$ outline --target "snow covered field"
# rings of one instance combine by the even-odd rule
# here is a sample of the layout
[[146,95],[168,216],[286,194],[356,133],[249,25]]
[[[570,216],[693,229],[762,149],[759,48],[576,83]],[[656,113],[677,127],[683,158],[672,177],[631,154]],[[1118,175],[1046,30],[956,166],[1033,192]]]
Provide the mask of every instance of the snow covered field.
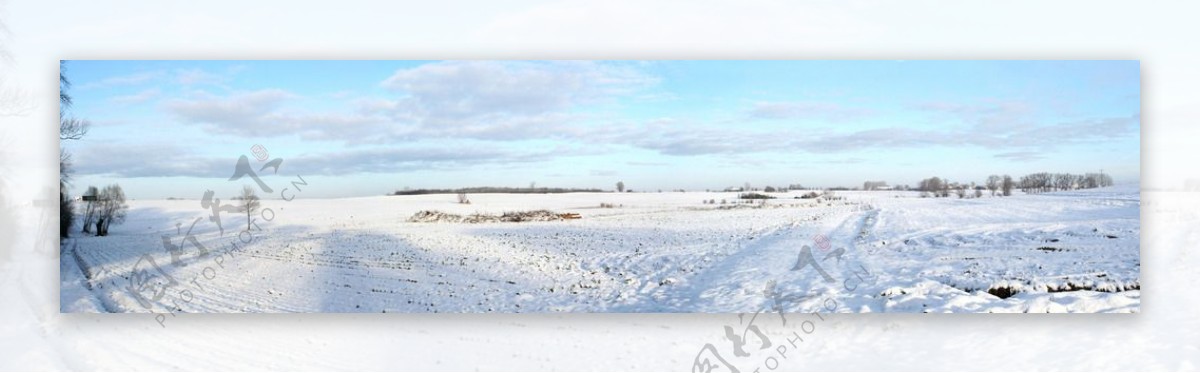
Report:
[[[922,198],[911,192],[837,192],[838,200],[793,199],[801,192],[778,193],[762,207],[721,205],[720,200],[735,201],[736,193],[664,193],[472,194],[469,205],[458,204],[454,195],[388,196],[341,199],[263,200],[272,213],[257,214],[257,226],[246,232],[245,214],[222,213],[223,236],[197,200],[131,200],[128,220],[105,237],[78,236],[65,243],[61,266],[63,312],[748,312],[763,310],[857,312],[1138,312],[1140,305],[1140,196],[1136,185],[1100,189],[980,199]],[[417,211],[436,210],[463,215],[538,209],[581,214],[578,220],[510,223],[408,223]],[[182,248],[178,263],[165,248],[164,240]],[[188,229],[199,218],[190,233],[208,254],[186,239]],[[811,253],[811,263],[796,268],[803,253]]]

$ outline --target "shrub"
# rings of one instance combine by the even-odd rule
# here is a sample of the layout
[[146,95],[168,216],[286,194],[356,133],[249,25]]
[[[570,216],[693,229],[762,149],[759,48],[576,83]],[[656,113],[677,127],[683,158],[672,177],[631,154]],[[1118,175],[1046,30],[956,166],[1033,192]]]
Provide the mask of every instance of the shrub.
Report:
[[757,193],[743,193],[738,196],[739,199],[774,199],[775,197],[763,194]]
[[67,238],[69,235],[69,231],[74,220],[74,207],[71,199],[65,191],[65,187],[60,190],[60,238]]

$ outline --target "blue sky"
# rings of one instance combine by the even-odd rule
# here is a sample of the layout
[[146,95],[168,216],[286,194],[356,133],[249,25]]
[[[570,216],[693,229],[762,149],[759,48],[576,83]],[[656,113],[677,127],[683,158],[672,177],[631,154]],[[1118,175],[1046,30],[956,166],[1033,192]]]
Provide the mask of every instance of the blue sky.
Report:
[[1121,182],[1137,182],[1140,171],[1140,69],[1138,61],[69,61],[66,66],[74,104],[67,113],[93,122],[87,138],[62,144],[75,158],[74,194],[91,185],[121,184],[131,198],[198,198],[207,190],[230,196],[251,180],[229,181],[239,156],[246,155],[256,170],[261,164],[250,151],[258,143],[283,162],[277,174],[266,170],[263,181],[279,188],[298,175],[308,181],[303,197],[379,196],[401,188],[449,188],[471,186],[539,186],[613,189],[618,180],[635,190],[714,189],[743,185],[859,186],[868,179],[908,185],[930,176],[980,183],[989,174],[1105,171]]

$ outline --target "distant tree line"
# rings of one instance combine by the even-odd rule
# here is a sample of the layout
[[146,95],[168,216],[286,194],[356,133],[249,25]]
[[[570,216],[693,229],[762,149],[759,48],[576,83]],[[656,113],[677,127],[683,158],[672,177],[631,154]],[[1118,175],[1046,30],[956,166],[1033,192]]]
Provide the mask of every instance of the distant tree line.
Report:
[[[1019,189],[1027,193],[1036,193],[1048,191],[1084,189],[1113,186],[1113,180],[1109,175],[1101,173],[1089,173],[1077,175],[1065,173],[1047,173],[1043,172],[1030,174],[1016,179],[1008,175],[990,175],[982,185],[971,182],[954,182],[936,176],[921,180],[914,188],[906,184],[889,185],[883,181],[865,181],[861,190],[879,190],[883,189],[904,191],[913,190],[920,191],[922,197],[947,197],[954,195],[960,198],[981,198],[986,190],[992,195],[1011,196],[1013,190]],[[412,189],[396,190],[393,195],[457,194],[459,203],[470,203],[465,194],[472,193],[524,194],[541,194],[587,192],[594,193],[607,192],[599,189],[537,187],[534,182],[527,188],[497,187],[478,187],[451,189]],[[787,186],[766,186],[758,189],[748,182],[740,186],[723,188],[723,192],[739,192],[743,195],[754,196],[748,199],[757,199],[768,196],[752,192],[775,193],[784,193],[797,190],[813,190],[798,184],[791,184]],[[617,192],[632,192],[622,180],[615,184]],[[836,186],[822,189],[826,191],[846,191],[857,190],[848,187]],[[676,189],[672,192],[687,192],[683,189]],[[717,190],[704,190],[710,192]]]
[[1081,189],[1088,189],[1112,186],[1114,182],[1109,175],[1101,173],[1089,173],[1076,175],[1065,173],[1043,173],[1031,174],[1021,177],[1017,186],[1027,193],[1039,193],[1053,191],[1057,191]]
[[749,192],[751,193],[743,193],[738,195],[739,200],[740,199],[775,199],[776,197],[771,196],[759,193]]
[[[735,186],[727,187],[722,190],[724,192],[754,192],[777,193],[784,193],[797,190],[805,190],[809,189],[800,184],[790,184],[786,186],[765,186],[761,188],[755,187],[749,182],[745,182],[742,186]],[[709,192],[713,190],[705,190]]]
[[1114,181],[1109,175],[1102,173],[1089,173],[1077,175],[1066,173],[1052,173],[1040,172],[1026,175],[1014,180],[1010,175],[990,175],[983,185],[953,182],[937,177],[933,177],[921,180],[917,185],[922,197],[948,197],[953,194],[960,198],[981,197],[983,190],[988,190],[992,195],[1011,196],[1014,189],[1019,189],[1026,193],[1035,193],[1081,189],[1087,189],[1112,186]]

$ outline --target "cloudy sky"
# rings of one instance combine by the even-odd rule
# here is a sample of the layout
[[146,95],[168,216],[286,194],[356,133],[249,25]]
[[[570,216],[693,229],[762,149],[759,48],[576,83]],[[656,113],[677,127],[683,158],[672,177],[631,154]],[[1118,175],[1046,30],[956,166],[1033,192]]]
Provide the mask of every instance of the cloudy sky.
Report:
[[257,143],[282,162],[277,174],[267,168],[262,181],[280,187],[300,174],[308,183],[303,197],[377,196],[402,188],[446,188],[477,186],[613,188],[618,180],[636,190],[717,189],[749,182],[754,185],[859,186],[867,179],[907,185],[934,175],[957,181],[982,181],[990,173],[1089,172],[1102,169],[1121,182],[1138,182],[1140,153],[1140,69],[1137,61],[270,61],[69,61],[66,68],[75,104],[68,113],[94,123],[87,138],[62,144],[75,158],[74,194],[90,185],[121,184],[131,198],[200,197],[206,189],[229,196],[251,180],[228,181],[240,156],[245,155],[256,170],[262,165],[250,150]]

